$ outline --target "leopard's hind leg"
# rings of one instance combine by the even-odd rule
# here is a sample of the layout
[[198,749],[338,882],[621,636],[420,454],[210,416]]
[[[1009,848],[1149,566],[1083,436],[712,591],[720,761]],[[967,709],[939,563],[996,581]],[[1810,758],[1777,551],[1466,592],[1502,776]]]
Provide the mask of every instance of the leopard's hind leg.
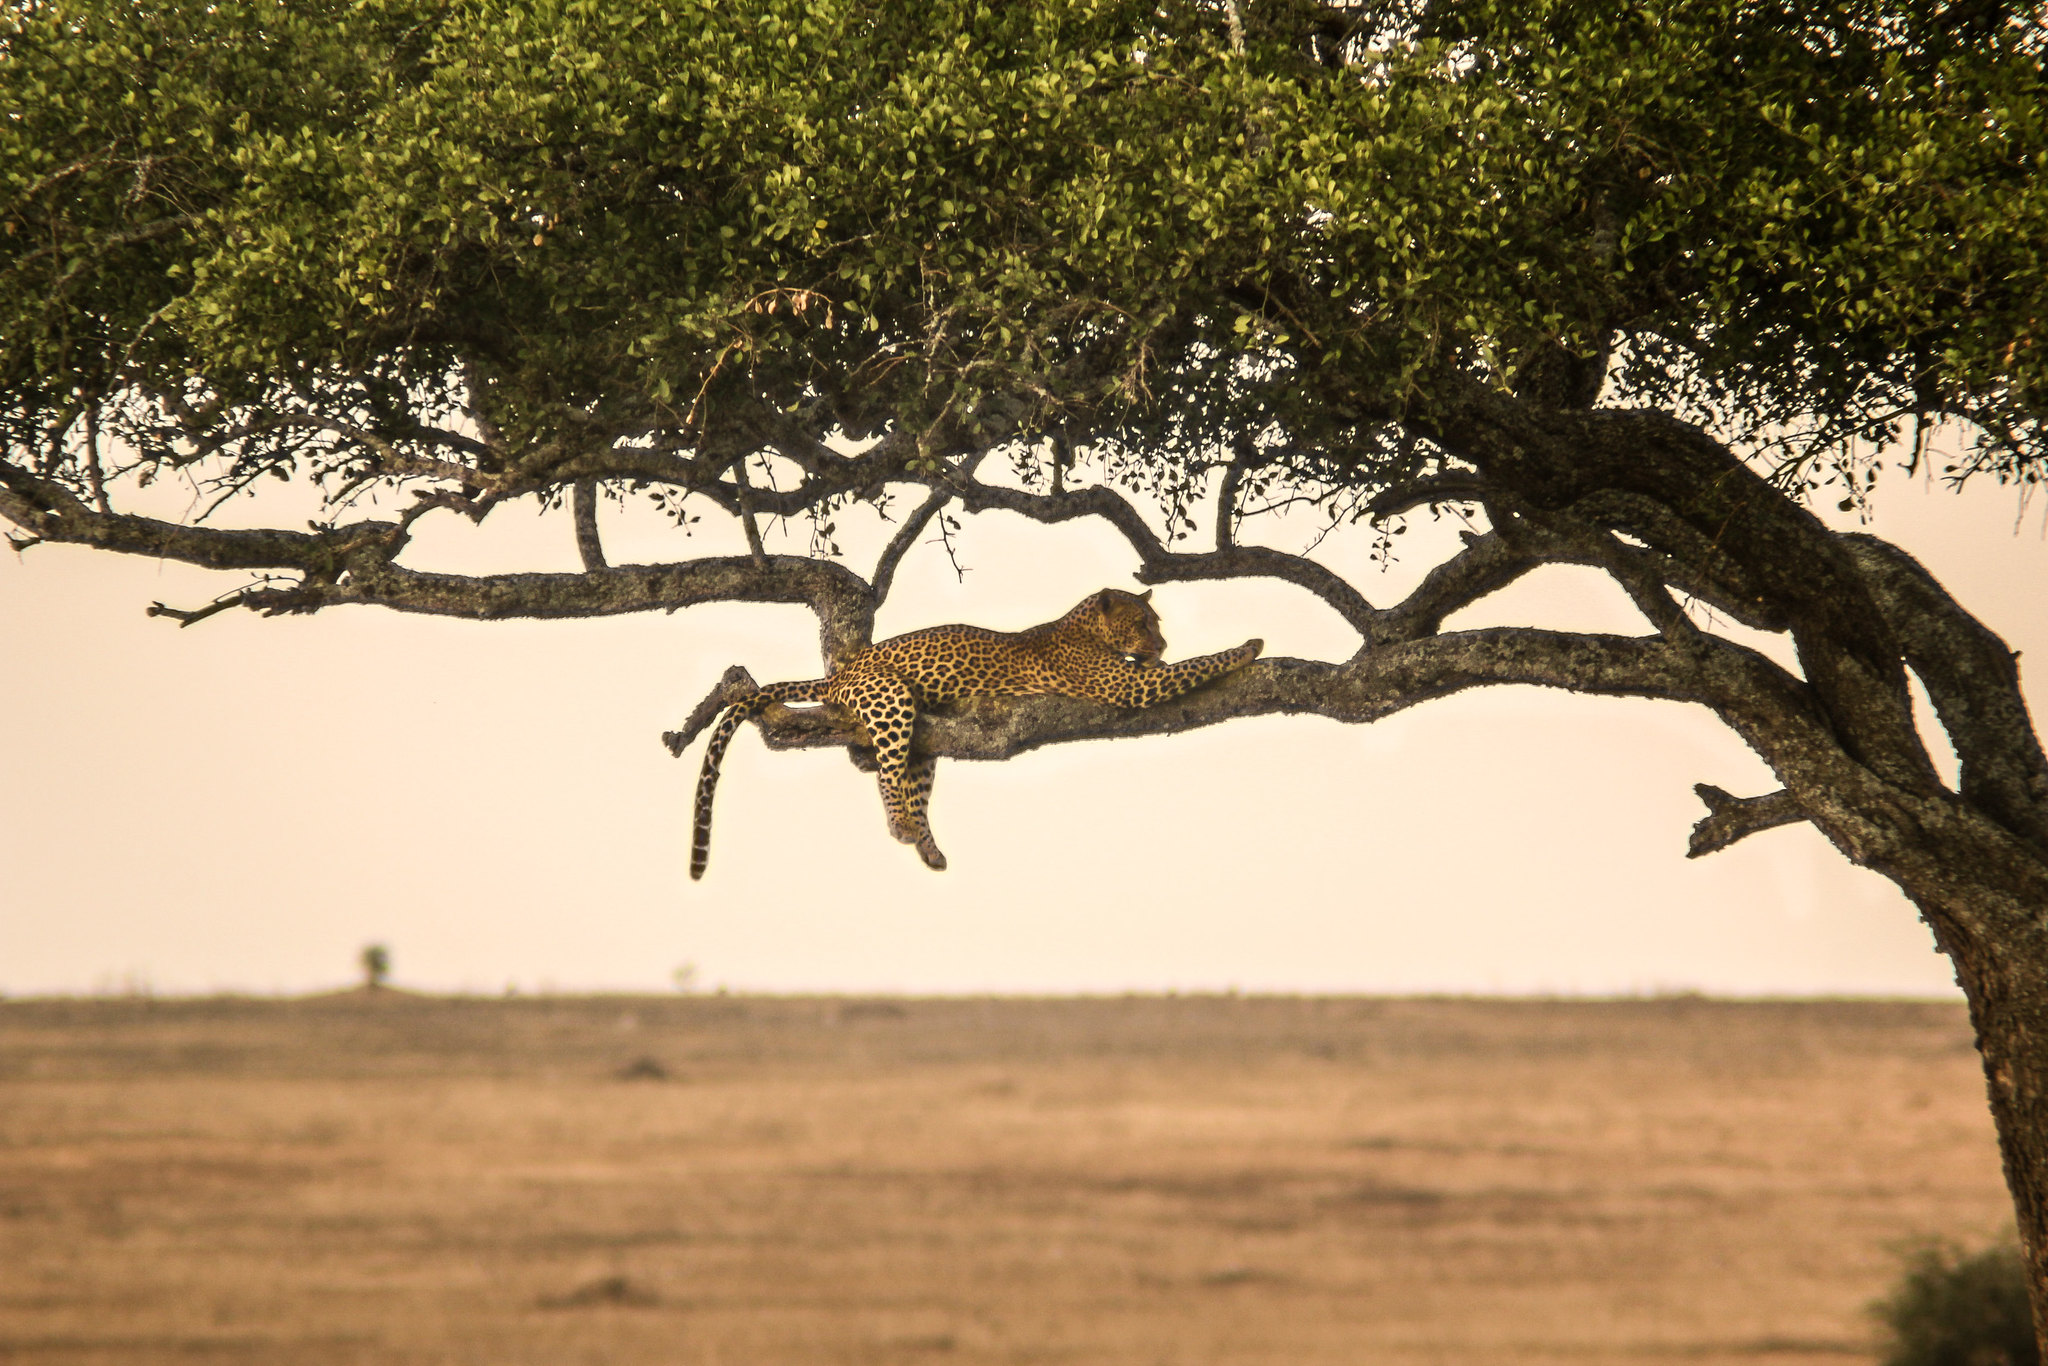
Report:
[[931,783],[931,760],[911,760],[910,749],[918,705],[907,683],[895,673],[878,669],[850,674],[834,680],[831,700],[851,711],[864,725],[876,752],[878,785],[891,836],[901,842],[914,845],[928,866],[942,870],[947,862],[932,838],[924,817]]
[[929,868],[943,871],[947,866],[946,857],[936,844],[929,825],[928,809],[937,759],[928,755],[918,755],[908,758],[904,773],[902,795],[910,827],[918,835],[914,842],[919,854]]

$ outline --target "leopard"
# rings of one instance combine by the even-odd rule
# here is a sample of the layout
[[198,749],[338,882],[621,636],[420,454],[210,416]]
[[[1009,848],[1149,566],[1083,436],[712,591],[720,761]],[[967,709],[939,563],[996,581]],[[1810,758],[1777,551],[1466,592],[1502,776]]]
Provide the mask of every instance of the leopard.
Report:
[[1253,662],[1265,647],[1257,637],[1233,649],[1167,664],[1161,662],[1167,645],[1150,595],[1104,587],[1055,620],[1014,633],[956,624],[921,629],[862,648],[824,679],[764,684],[727,704],[707,744],[695,796],[690,876],[700,880],[707,868],[714,796],[726,750],[740,725],[778,703],[827,704],[841,709],[859,723],[874,751],[878,783],[889,832],[898,841],[913,846],[926,866],[940,872],[948,865],[930,830],[928,813],[936,759],[912,753],[913,728],[921,710],[969,698],[1055,694],[1127,708],[1153,707]]

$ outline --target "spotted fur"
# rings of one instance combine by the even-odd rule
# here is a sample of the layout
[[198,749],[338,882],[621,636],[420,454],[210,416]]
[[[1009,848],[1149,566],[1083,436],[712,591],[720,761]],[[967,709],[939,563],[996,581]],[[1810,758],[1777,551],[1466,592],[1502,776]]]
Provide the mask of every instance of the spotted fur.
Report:
[[1146,595],[1106,588],[1086,599],[1059,620],[1011,634],[961,624],[928,628],[884,641],[858,653],[826,679],[766,685],[728,707],[710,736],[696,793],[690,876],[701,878],[708,859],[713,800],[723,756],[738,726],[779,702],[829,703],[843,708],[864,726],[876,753],[880,791],[890,832],[899,841],[913,845],[928,866],[938,871],[947,865],[929,830],[927,814],[935,760],[911,754],[912,731],[919,709],[970,697],[1052,694],[1080,697],[1122,707],[1146,707],[1172,698],[1255,659],[1264,645],[1256,638],[1232,650],[1167,665],[1159,663],[1166,644]]

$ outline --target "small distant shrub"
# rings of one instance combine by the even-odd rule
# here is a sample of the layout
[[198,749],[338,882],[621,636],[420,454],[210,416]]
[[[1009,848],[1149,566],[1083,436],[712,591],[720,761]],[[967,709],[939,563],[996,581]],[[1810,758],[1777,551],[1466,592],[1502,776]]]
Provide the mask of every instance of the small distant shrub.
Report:
[[602,1306],[646,1307],[658,1304],[660,1299],[653,1291],[623,1276],[613,1275],[588,1282],[562,1297],[541,1299],[542,1308],[568,1308]]
[[616,1074],[620,1080],[638,1080],[661,1081],[668,1079],[669,1073],[666,1067],[653,1057],[643,1055],[620,1069]]
[[372,990],[380,989],[385,985],[390,969],[390,956],[388,948],[381,944],[369,944],[361,951],[360,961],[366,987]]
[[1946,1241],[1921,1246],[1906,1254],[1903,1274],[1891,1293],[1871,1308],[1885,1331],[1881,1366],[2041,1366],[2031,1318],[2025,1265],[2017,1246],[2002,1243],[1972,1254]]

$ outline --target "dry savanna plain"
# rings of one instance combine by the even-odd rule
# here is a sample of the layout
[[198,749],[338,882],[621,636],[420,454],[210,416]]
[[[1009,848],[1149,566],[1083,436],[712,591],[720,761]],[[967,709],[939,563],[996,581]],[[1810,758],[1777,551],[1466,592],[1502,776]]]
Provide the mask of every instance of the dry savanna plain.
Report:
[[291,1000],[32,1000],[0,1003],[0,1362],[17,1363],[541,1364],[1017,1363],[1514,1364],[1661,1362],[1768,1366],[1872,1360],[1868,1302],[1894,1278],[1900,1241],[1936,1233],[1984,1243],[2008,1221],[1977,1060],[1961,1006],[1937,1003],[1150,997],[1081,999],[431,998],[379,990]]

